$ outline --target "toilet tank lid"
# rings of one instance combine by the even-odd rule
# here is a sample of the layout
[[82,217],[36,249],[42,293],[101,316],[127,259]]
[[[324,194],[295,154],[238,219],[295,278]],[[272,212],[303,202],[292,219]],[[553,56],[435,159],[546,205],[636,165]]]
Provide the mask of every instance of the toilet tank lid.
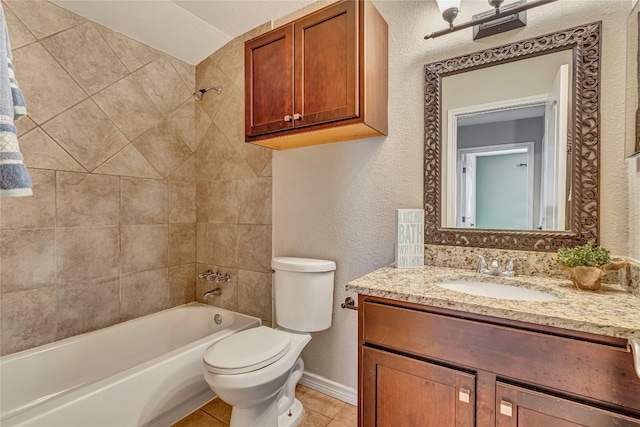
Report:
[[290,257],[277,257],[272,259],[271,267],[275,270],[279,270],[297,272],[327,272],[336,270],[336,265],[334,261],[314,259]]

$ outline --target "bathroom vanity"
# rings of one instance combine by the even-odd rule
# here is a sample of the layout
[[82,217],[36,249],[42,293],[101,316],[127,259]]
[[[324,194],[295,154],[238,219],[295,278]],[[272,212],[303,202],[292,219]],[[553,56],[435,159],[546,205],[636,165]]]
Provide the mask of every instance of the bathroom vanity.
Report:
[[[619,287],[607,284],[599,294],[579,291],[567,280],[534,277],[492,278],[466,270],[427,267],[416,270],[404,270],[387,267],[347,284],[347,290],[359,292],[359,426],[546,426],[640,426],[640,379],[635,373],[632,354],[627,347],[627,338],[640,336],[639,300]],[[460,280],[499,281],[506,284],[521,286],[556,295],[557,301],[516,301],[482,297],[444,289],[433,284],[454,278]]]

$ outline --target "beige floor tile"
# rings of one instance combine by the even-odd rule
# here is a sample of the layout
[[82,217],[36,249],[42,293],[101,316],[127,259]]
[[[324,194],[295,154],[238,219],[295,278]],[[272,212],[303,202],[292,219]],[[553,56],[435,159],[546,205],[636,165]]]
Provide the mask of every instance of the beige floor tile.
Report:
[[230,405],[218,398],[216,398],[211,401],[202,407],[201,409],[210,415],[227,424],[231,423],[230,422],[232,407]]
[[[347,426],[357,427],[357,407],[349,404],[345,404],[344,406],[333,419],[342,423]],[[339,427],[338,425],[334,427]]]
[[335,417],[346,404],[343,402],[314,390],[298,385],[296,388],[296,397],[300,400],[304,407],[310,409],[326,416],[332,419]]
[[348,424],[334,419],[326,426],[329,427],[357,427],[357,423],[355,424]]
[[202,410],[198,410],[174,424],[173,423],[173,427],[227,427],[227,426],[215,418],[209,415]]
[[305,407],[305,413],[303,418],[300,423],[297,427],[325,427],[331,422],[331,418],[316,412]]

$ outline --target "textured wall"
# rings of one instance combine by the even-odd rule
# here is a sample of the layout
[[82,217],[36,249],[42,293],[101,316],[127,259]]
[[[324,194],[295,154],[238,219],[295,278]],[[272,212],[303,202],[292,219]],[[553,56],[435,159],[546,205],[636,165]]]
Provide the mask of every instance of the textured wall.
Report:
[[[628,216],[627,173],[624,158],[624,88],[625,24],[630,5],[629,1],[564,1],[528,11],[528,27],[473,42],[470,29],[429,41],[422,40],[425,33],[445,27],[434,2],[395,2],[373,1],[389,24],[389,136],[365,140],[332,144],[274,153],[273,166],[273,199],[274,255],[293,255],[334,259],[337,264],[333,327],[315,335],[303,353],[307,370],[355,389],[357,378],[357,320],[355,312],[340,309],[339,305],[345,297],[344,283],[393,261],[394,242],[394,210],[398,208],[418,208],[422,206],[422,181],[424,124],[423,65],[429,62],[597,20],[604,21],[601,104],[602,146],[601,189],[623,189],[603,191],[601,213],[602,243],[618,254],[628,253]],[[458,19],[463,22],[472,14],[487,9],[486,2],[467,2]]]
[[[197,145],[196,153],[197,207],[197,271],[213,270],[231,274],[232,282],[219,284],[223,291],[221,296],[210,299],[207,303],[261,318],[267,324],[271,324],[272,318],[271,269],[270,265],[272,249],[272,207],[271,150],[244,143],[244,41],[270,29],[270,25],[264,25],[233,40],[199,64],[196,69],[197,87],[222,86],[223,90],[220,95],[210,91],[196,106],[196,123]],[[219,285],[199,279],[196,290],[196,299],[201,300],[203,293]]]
[[17,77],[27,103],[29,115],[18,122],[20,145],[34,183],[34,197],[0,200],[1,354],[7,354],[88,331],[194,300],[195,280],[195,136],[193,92],[195,68],[46,2],[3,1],[11,38]]

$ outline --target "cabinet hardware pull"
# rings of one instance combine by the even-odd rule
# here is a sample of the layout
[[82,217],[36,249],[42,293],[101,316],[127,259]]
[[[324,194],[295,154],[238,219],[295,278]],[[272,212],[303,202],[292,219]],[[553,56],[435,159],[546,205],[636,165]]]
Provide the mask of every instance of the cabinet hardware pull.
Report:
[[501,399],[500,404],[500,413],[509,417],[512,417],[512,403]]
[[469,403],[470,401],[470,390],[462,389],[460,389],[459,392],[459,400],[465,403]]
[[292,120],[292,116],[290,115],[285,115],[284,118],[284,122],[291,122]]
[[294,113],[293,118],[295,120],[300,120],[302,119],[302,115],[299,113]]

